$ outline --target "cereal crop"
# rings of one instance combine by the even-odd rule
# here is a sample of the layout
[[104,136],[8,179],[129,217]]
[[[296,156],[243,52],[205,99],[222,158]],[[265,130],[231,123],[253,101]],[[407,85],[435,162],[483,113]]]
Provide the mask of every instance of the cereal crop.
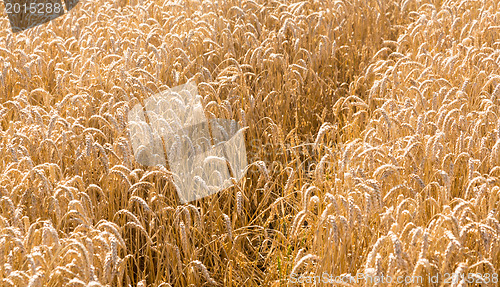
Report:
[[[43,24],[13,33],[4,6],[0,5],[0,249],[0,286],[437,286],[499,286],[500,256],[500,4],[495,0],[304,0],[81,0],[73,9]],[[146,166],[137,161],[132,148],[127,117],[132,107],[161,92],[189,81],[196,81],[206,118],[234,119],[244,130],[248,167],[243,178],[213,195],[182,204],[173,181],[175,175],[168,165]],[[423,278],[422,282],[396,282],[397,278]],[[391,282],[371,281],[367,278],[394,278]],[[325,283],[325,277],[346,279]]]

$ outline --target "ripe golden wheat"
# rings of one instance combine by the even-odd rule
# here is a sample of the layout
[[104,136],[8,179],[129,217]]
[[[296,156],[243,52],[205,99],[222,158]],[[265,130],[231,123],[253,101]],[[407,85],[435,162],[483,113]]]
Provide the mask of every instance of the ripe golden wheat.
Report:
[[[353,276],[358,273],[391,276],[440,276],[439,285],[423,280],[422,286],[440,286],[446,274],[455,274],[460,279],[451,286],[467,286],[462,274],[470,274],[485,286],[498,286],[490,277],[500,271],[500,21],[499,5],[495,0],[315,1],[265,0],[177,1],[83,1],[68,13],[50,22],[13,35],[4,12],[0,22],[0,151],[0,286],[291,286],[290,276]],[[207,118],[232,118],[248,128],[245,133],[250,166],[245,177],[230,188],[189,204],[178,203],[172,174],[167,167],[145,167],[134,159],[126,122],[130,108],[164,89],[185,83],[189,78],[197,81]],[[337,283],[344,286],[372,286],[367,280],[356,283]],[[383,283],[375,286],[403,286]]]

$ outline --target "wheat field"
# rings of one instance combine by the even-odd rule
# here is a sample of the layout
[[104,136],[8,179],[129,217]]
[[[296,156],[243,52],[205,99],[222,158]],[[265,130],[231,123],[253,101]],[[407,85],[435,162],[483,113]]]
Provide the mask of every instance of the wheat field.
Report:
[[[87,0],[51,22],[14,34],[3,9],[0,25],[0,286],[449,286],[499,286],[500,248],[500,4],[493,0],[336,0],[291,1],[287,0],[150,0]],[[172,182],[173,174],[166,166],[146,167],[136,161],[131,146],[126,117],[131,108],[156,93],[186,83],[190,78],[196,81],[207,117],[234,119],[244,128],[249,168],[243,179],[225,190],[193,202],[181,204]],[[422,282],[382,282],[366,280],[372,278],[424,278]],[[319,282],[325,276],[348,278],[340,282]],[[367,276],[362,280],[354,280],[358,273]]]

